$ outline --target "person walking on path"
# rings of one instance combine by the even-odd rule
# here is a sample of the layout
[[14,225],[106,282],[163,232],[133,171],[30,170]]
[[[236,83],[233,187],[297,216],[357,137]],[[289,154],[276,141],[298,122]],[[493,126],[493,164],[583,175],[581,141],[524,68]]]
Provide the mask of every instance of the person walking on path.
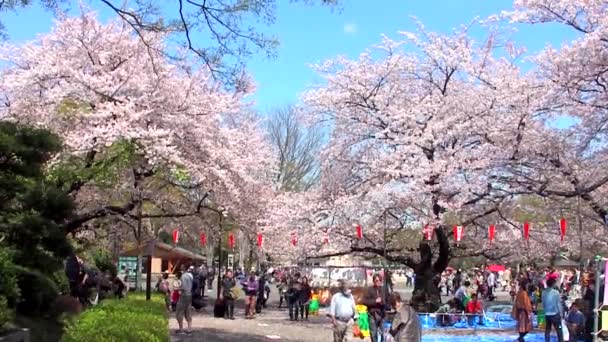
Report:
[[378,331],[382,323],[384,308],[382,281],[379,275],[372,276],[373,286],[368,288],[363,299],[363,304],[367,306],[370,320],[369,321],[371,341],[376,342]]
[[179,289],[180,295],[177,305],[176,310],[176,318],[178,323],[179,329],[176,333],[180,334],[184,333],[183,328],[183,321],[185,317],[187,324],[187,330],[184,332],[187,334],[192,334],[192,316],[191,314],[192,298],[193,274],[189,271],[183,273],[180,280],[181,281],[181,285]]
[[353,327],[358,316],[356,311],[354,298],[351,293],[345,280],[339,280],[338,282],[339,292],[338,292],[332,296],[329,313],[332,321],[333,331],[333,342],[346,342],[351,341],[353,334]]
[[247,279],[242,282],[243,289],[246,295],[246,319],[253,319],[255,314],[256,297],[258,293],[258,281],[256,278],[255,272],[251,271]]
[[226,309],[225,318],[233,320],[234,318],[234,304],[233,289],[236,285],[236,281],[234,280],[232,271],[228,270],[226,273],[224,278],[222,282],[221,295],[221,299],[225,301]]
[[290,320],[298,320],[298,315],[299,307],[298,303],[300,294],[301,287],[300,278],[300,273],[296,273],[293,278],[289,282],[289,287],[286,294],[289,313]]
[[520,287],[517,293],[513,307],[512,312],[512,316],[517,322],[517,326],[519,337],[517,341],[522,342],[524,341],[524,337],[532,330],[532,323],[531,319],[532,311],[532,305],[529,297],[527,291],[527,281],[523,280],[519,283]]
[[298,304],[300,311],[301,319],[304,320],[304,319],[308,320],[309,312],[309,307],[310,301],[312,297],[312,291],[308,281],[308,277],[303,277],[301,283],[301,287],[299,293],[299,299]]
[[563,342],[562,325],[562,306],[560,300],[560,294],[555,288],[556,282],[556,278],[549,278],[546,282],[547,287],[542,294],[542,302],[545,313],[546,324],[545,327],[545,342],[550,342],[551,327],[554,326],[557,334],[558,342]]

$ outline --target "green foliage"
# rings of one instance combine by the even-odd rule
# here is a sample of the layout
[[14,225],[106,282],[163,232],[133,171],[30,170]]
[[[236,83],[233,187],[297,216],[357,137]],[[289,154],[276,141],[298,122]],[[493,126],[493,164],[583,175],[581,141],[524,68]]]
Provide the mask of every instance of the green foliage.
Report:
[[70,288],[69,287],[69,281],[63,269],[60,269],[51,274],[49,278],[56,286],[57,290],[62,294],[66,294],[69,293]]
[[96,267],[103,273],[108,272],[114,277],[115,277],[117,273],[117,269],[116,265],[112,260],[110,253],[106,250],[102,249],[98,249],[93,252],[92,256]]
[[143,294],[134,293],[121,300],[117,299],[105,300],[99,305],[86,311],[74,321],[67,325],[63,339],[64,342],[74,342],[87,341],[94,337],[98,342],[124,341],[169,342],[170,338],[168,328],[168,320],[163,298],[159,296],[153,296],[151,301],[146,301]]
[[17,285],[16,271],[12,261],[10,251],[6,248],[0,246],[0,329],[8,322],[12,319],[13,313],[11,309],[9,309],[9,301],[14,302],[16,301],[19,295],[19,289]]
[[171,172],[173,177],[179,182],[184,182],[184,183],[190,180],[190,175],[188,171],[185,167],[181,167],[177,166],[179,167],[174,167]]
[[71,155],[66,157],[61,161],[53,166],[48,175],[48,179],[55,184],[58,184],[65,189],[69,188],[72,184],[80,182],[91,182],[98,186],[108,188],[114,186],[118,181],[123,170],[132,165],[136,157],[137,146],[133,141],[127,140],[118,140],[102,153],[90,154],[84,160],[80,157]]
[[17,273],[17,281],[21,295],[16,305],[17,312],[26,315],[39,314],[47,311],[59,294],[59,289],[53,280],[48,276],[40,271],[24,268],[20,266],[15,266]]
[[0,296],[0,332],[4,326],[13,319],[13,311],[9,309],[6,297]]
[[12,258],[15,264],[28,268],[40,270],[49,274],[61,268],[63,258],[69,254],[71,247],[65,236],[63,222],[72,214],[73,202],[66,194],[45,180],[43,174],[45,163],[61,149],[59,139],[48,131],[8,122],[0,122],[0,235],[8,245],[20,247],[14,250]]
[[57,108],[58,115],[65,118],[75,117],[84,114],[89,114],[92,110],[91,105],[85,101],[81,101],[76,99],[66,98],[61,102]]
[[162,242],[167,244],[171,244],[173,243],[171,234],[163,230],[158,232],[158,239]]

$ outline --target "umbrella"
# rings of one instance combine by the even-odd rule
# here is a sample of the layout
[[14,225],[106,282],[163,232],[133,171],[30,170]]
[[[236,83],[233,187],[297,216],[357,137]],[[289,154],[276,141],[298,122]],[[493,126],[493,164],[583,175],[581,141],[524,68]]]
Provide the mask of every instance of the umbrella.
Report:
[[506,270],[505,266],[496,264],[495,265],[491,265],[487,267],[488,270],[492,272],[497,272],[504,271]]

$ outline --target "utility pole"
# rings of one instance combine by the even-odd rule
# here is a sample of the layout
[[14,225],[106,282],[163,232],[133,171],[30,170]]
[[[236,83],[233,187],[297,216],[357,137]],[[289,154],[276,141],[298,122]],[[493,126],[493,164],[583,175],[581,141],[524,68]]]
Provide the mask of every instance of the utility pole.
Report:
[[215,298],[220,298],[221,290],[222,267],[222,236],[223,230],[222,225],[223,215],[223,211],[221,214],[220,212],[219,225],[218,249],[219,256],[218,257],[218,269],[217,290],[217,297]]
[[382,312],[385,312],[388,294],[388,277],[389,275],[387,267],[387,213],[385,210],[384,214],[384,218],[383,239],[383,250],[384,262],[383,260],[384,268],[384,275],[383,298],[383,302],[384,308],[383,306]]
[[595,273],[595,279],[594,302],[594,307],[592,311],[594,315],[593,326],[593,342],[597,342],[599,341],[598,337],[599,333],[599,317],[601,310],[599,301],[600,289],[600,279],[601,269],[603,258],[599,257],[601,258],[596,258]]
[[580,202],[580,196],[578,196],[577,199],[577,208],[578,224],[579,244],[579,263],[583,263],[583,253],[584,249],[583,244],[583,227]]

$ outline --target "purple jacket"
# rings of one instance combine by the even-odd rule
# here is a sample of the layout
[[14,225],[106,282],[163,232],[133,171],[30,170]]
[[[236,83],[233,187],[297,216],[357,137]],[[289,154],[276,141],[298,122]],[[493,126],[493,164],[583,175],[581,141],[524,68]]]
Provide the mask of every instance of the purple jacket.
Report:
[[244,288],[245,293],[249,296],[253,296],[257,295],[258,289],[258,283],[257,279],[250,280],[249,278],[241,283]]

